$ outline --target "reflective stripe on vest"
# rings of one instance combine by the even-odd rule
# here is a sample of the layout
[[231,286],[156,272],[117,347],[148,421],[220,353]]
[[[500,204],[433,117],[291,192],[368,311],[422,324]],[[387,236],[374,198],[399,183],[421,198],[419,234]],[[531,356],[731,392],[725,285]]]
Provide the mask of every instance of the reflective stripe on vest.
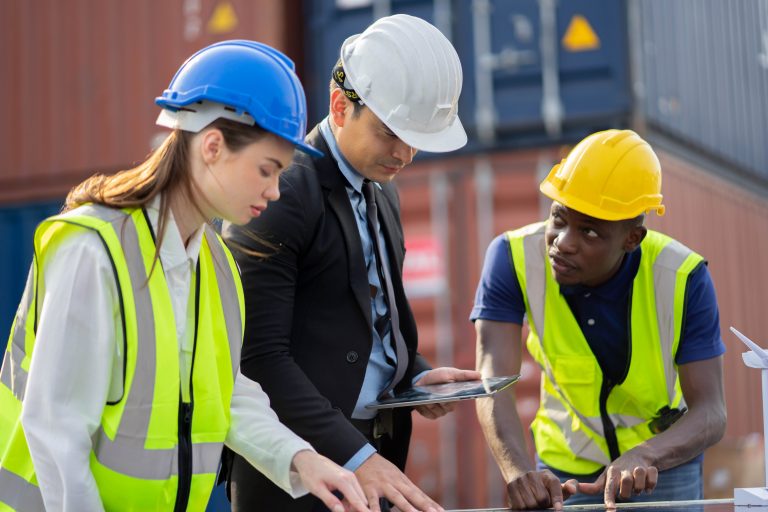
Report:
[[[0,497],[2,497],[0,504],[5,503],[13,509],[21,512],[34,511],[44,512],[45,508],[39,487],[25,480],[7,469],[0,467]],[[6,497],[10,498],[6,502]]]
[[[153,402],[156,365],[155,352],[155,324],[149,287],[145,285],[146,274],[135,224],[131,222],[120,223],[121,241],[130,276],[136,312],[138,344],[136,370],[130,392],[127,397],[125,409],[139,412],[122,416],[114,441],[110,440],[101,425],[92,438],[96,457],[102,464],[119,473],[143,479],[167,479],[169,465],[173,476],[178,472],[177,452],[176,448],[163,450],[145,450],[144,443],[147,435],[151,410],[141,406]],[[240,310],[236,303],[234,279],[222,248],[218,243],[211,243],[212,255],[225,311],[237,312],[237,316],[229,314],[225,319],[230,340],[241,340]],[[193,448],[193,473],[213,473],[217,471],[222,447],[220,443],[194,443]],[[230,346],[233,374],[233,379],[239,366],[240,342]],[[206,232],[207,241],[217,240],[215,233],[211,230]],[[231,286],[228,294],[222,287]]]
[[243,335],[244,331],[244,305],[238,298],[243,296],[239,275],[236,276],[234,260],[225,248],[221,239],[210,226],[205,225],[206,240],[213,260],[216,278],[220,288],[220,297],[224,312],[232,312],[231,315],[225,315],[226,327],[230,344],[231,365],[234,378],[239,370]]
[[[577,331],[568,337],[574,341],[583,336],[565,301],[559,296],[557,284],[551,276],[544,238],[545,223],[539,223],[508,233],[518,279],[523,290],[530,325],[529,349],[541,366],[545,376],[542,380],[542,401],[534,426],[534,433],[539,429],[539,437],[548,439],[542,450],[557,451],[556,445],[571,453],[561,456],[572,468],[557,467],[562,470],[577,473],[589,473],[610,462],[604,441],[603,423],[598,411],[593,407],[594,414],[585,412],[569,400],[567,391],[556,377],[549,354],[545,353],[544,340],[549,344],[557,341],[547,337],[547,325],[553,326],[562,335],[563,324]],[[648,312],[648,319],[654,317],[657,342],[660,346],[659,357],[653,357],[659,373],[657,381],[666,383],[659,391],[665,390],[666,397],[645,397],[638,401],[659,401],[674,407],[684,406],[674,361],[682,322],[685,285],[689,274],[703,259],[678,242],[658,233],[650,231],[643,243],[642,263],[633,286],[638,297],[633,297],[633,314],[643,314],[648,306],[639,297],[650,294],[656,306]],[[639,417],[608,408],[609,417],[616,428],[621,451],[625,451],[651,435],[645,424],[651,417]],[[558,310],[558,324],[548,324],[545,313],[547,309]],[[574,360],[588,356],[588,364],[598,366],[585,341],[586,352]],[[644,336],[632,344],[639,347],[653,336]],[[654,368],[647,368],[647,378],[654,379]],[[641,278],[646,267],[652,274],[652,278]],[[627,396],[632,395],[619,385],[615,389]],[[643,322],[636,322],[641,330]],[[581,392],[575,397],[581,399]],[[583,369],[591,371],[591,366]],[[598,381],[593,386],[601,386]]]
[[0,381],[12,391],[17,400],[23,401],[27,378],[27,371],[23,367],[29,364],[24,361],[26,353],[27,334],[29,326],[27,322],[35,317],[28,319],[26,313],[30,310],[33,297],[35,296],[35,265],[33,265],[29,272],[23,295],[17,311],[17,316],[12,327],[12,331],[0,371]]
[[[176,444],[162,449],[146,446],[154,406],[156,374],[157,369],[155,312],[151,290],[158,286],[149,284],[147,277],[154,251],[154,243],[149,236],[152,247],[150,252],[145,240],[143,253],[137,227],[139,223],[146,241],[150,229],[140,210],[123,212],[99,206],[84,206],[66,214],[49,219],[46,229],[58,222],[78,225],[95,231],[102,239],[115,269],[119,296],[127,304],[122,316],[129,317],[129,328],[124,334],[131,342],[132,347],[123,355],[127,362],[135,350],[135,360],[125,375],[123,399],[114,405],[107,405],[105,412],[118,411],[116,432],[110,437],[105,430],[104,420],[92,437],[93,447],[92,459],[115,474],[148,481],[164,481],[178,474],[178,452]],[[226,414],[226,425],[233,383],[238,370],[243,329],[243,294],[234,261],[221,240],[211,228],[206,227],[198,263],[207,295],[199,299],[208,309],[216,307],[211,294],[218,290],[217,299],[221,306],[224,332],[208,329],[201,335],[208,337],[208,343],[228,342],[229,356],[224,364],[216,357],[210,357],[211,350],[223,355],[223,350],[208,349],[206,360],[194,366],[193,379],[199,367],[227,370],[226,381],[213,381],[213,386],[221,382],[223,406],[217,406],[215,410]],[[23,400],[27,375],[26,367],[34,344],[34,325],[28,321],[37,314],[33,302],[37,285],[32,273],[43,268],[44,250],[36,258],[11,336],[11,342],[5,354],[0,380],[19,402]],[[226,428],[220,428],[215,440],[207,433],[196,443],[195,425],[211,423],[204,407],[194,414],[192,437],[192,475],[209,474],[211,484],[218,466]],[[39,508],[34,503],[42,503],[38,487],[32,483],[33,474],[28,475],[28,480],[3,467],[0,471],[0,501],[10,505],[8,496],[12,497],[19,510]],[[26,482],[31,498],[23,504],[3,490],[20,488],[19,482]],[[177,427],[175,422],[162,428],[175,432]],[[211,319],[197,319],[212,327]],[[162,320],[173,322],[173,315]],[[7,448],[0,445],[0,456]],[[155,272],[162,272],[159,262]]]

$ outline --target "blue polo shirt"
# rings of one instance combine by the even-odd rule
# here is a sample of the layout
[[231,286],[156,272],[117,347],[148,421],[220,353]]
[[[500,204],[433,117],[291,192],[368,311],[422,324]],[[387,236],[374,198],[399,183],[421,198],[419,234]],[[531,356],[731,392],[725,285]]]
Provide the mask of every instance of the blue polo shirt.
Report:
[[[629,297],[633,281],[639,267],[641,252],[640,248],[626,255],[618,272],[608,281],[594,288],[582,285],[561,286],[561,290],[604,374],[614,381],[618,380],[625,367],[628,356],[629,336]],[[508,237],[505,233],[495,238],[488,248],[470,319],[474,320],[481,319],[522,324],[525,313],[525,305],[522,292],[516,276]],[[682,333],[675,359],[677,365],[718,357],[726,351],[720,334],[719,315],[714,286],[706,265],[701,265],[690,274],[686,291],[686,314]]]

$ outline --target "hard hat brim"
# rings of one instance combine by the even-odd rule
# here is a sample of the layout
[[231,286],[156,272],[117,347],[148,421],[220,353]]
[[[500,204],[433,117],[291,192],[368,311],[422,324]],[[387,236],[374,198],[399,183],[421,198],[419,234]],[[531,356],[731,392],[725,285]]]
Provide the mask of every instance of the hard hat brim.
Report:
[[[219,103],[206,101],[201,101],[196,104],[195,109],[173,110],[166,108],[162,109],[156,121],[157,125],[173,129],[177,129],[197,133],[214,121],[220,118],[232,120],[250,126],[257,124],[253,118],[246,112],[238,113]],[[263,129],[293,144],[297,149],[314,157],[323,157],[323,153],[299,139],[284,133],[259,126]]]
[[324,156],[322,152],[310,145],[303,142],[298,141],[294,140],[290,140],[295,145],[296,149],[313,157],[320,158]]
[[417,150],[421,151],[437,153],[448,152],[459,149],[466,145],[467,141],[467,135],[460,120],[457,116],[452,124],[439,132],[429,133],[397,128],[393,126],[387,125],[400,140]]
[[545,179],[539,186],[540,192],[552,200],[559,203],[568,208],[593,218],[608,221],[618,221],[632,219],[644,213],[649,213],[654,210],[658,216],[663,216],[665,212],[665,208],[663,204],[642,206],[628,211],[612,211],[608,209],[598,207],[571,195],[563,193]]

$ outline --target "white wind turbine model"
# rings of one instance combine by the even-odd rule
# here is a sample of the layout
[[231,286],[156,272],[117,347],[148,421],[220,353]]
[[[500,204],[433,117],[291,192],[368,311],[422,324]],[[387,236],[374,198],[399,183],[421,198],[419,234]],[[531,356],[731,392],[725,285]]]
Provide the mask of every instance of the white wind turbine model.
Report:
[[741,354],[745,365],[754,368],[760,369],[762,376],[762,396],[764,439],[764,462],[766,483],[764,487],[748,488],[734,488],[734,506],[755,506],[768,507],[768,501],[768,352],[759,346],[732,326],[729,329],[751,350]]

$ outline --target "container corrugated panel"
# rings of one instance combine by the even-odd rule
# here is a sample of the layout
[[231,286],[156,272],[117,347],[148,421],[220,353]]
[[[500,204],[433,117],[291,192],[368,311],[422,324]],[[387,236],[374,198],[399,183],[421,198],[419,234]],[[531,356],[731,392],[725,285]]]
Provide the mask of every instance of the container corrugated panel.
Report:
[[[600,119],[619,119],[629,111],[625,1],[573,0],[566,2],[552,2],[556,15],[555,38],[559,84],[559,95],[565,124],[598,123]],[[546,57],[542,49],[542,39],[546,37],[542,23],[543,11],[547,2],[528,0],[511,2],[498,0],[490,3],[489,14],[492,58],[503,60],[505,55],[519,59],[518,64],[501,65],[492,72],[497,129],[501,133],[512,130],[518,138],[520,132],[537,132],[543,129],[542,113],[544,98],[542,75]],[[464,21],[480,15],[474,2],[460,2],[456,15],[455,41],[465,70],[465,87],[462,93],[462,111],[465,117],[473,115],[477,102],[473,74],[478,63],[474,50],[472,23]],[[470,128],[477,122],[470,119]]]
[[26,281],[29,269],[32,261],[34,228],[44,219],[59,212],[64,200],[36,203],[13,207],[0,207],[0,238],[6,241],[0,248],[0,314],[0,348],[4,351],[10,330]]
[[668,211],[664,217],[649,216],[649,225],[676,238],[701,254],[707,259],[718,297],[721,333],[727,349],[724,359],[725,388],[728,411],[727,437],[741,437],[754,432],[762,433],[761,380],[759,371],[745,367],[740,354],[747,350],[728,329],[732,325],[763,346],[768,346],[768,317],[765,313],[765,306],[768,302],[768,268],[763,263],[764,255],[768,254],[768,201],[709,173],[672,154],[661,152],[660,158],[664,171],[664,200]]
[[[455,2],[394,0],[389,2],[391,13],[403,13],[418,16],[436,25],[452,40],[462,62],[464,81],[459,114],[471,137],[469,150],[477,147],[478,127],[476,108],[484,97],[491,97],[498,141],[506,145],[580,137],[594,130],[626,119],[630,109],[628,82],[626,23],[626,2],[610,0],[571,0],[567,2],[541,2],[537,0],[501,1],[466,1]],[[304,0],[307,12],[307,41],[313,41],[306,48],[306,80],[312,121],[317,121],[326,115],[330,72],[339,55],[339,48],[346,37],[361,32],[372,22],[375,8],[368,2],[329,0],[318,1]],[[546,135],[544,126],[542,74],[546,59],[542,50],[542,11],[548,8],[550,4],[554,17],[554,28],[550,38],[554,45],[559,92],[555,95],[562,107],[562,133]],[[491,93],[477,98],[476,69],[482,62],[493,63],[490,71]],[[478,32],[488,36],[488,52],[479,58],[473,19],[477,20]],[[348,4],[364,6],[351,9]]]
[[[443,365],[470,368],[475,367],[475,332],[469,317],[488,239],[483,233],[498,234],[505,230],[539,220],[538,190],[536,186],[536,170],[542,160],[551,163],[559,154],[556,150],[540,150],[496,153],[488,158],[493,182],[491,188],[480,185],[482,169],[475,158],[464,156],[436,159],[413,164],[397,178],[407,248],[412,240],[432,236],[442,243],[447,291],[410,299],[419,330],[420,351],[434,366]],[[425,491],[447,508],[464,508],[505,505],[504,483],[488,449],[472,403],[459,403],[454,412],[436,421],[426,420],[414,413],[414,429],[406,474]],[[538,405],[539,370],[526,352],[523,364],[522,378],[517,384],[518,407],[524,426],[531,423]],[[491,205],[492,216],[486,230],[479,225],[486,221],[478,205]],[[409,263],[415,252],[409,250],[406,256],[406,289]],[[441,318],[441,308],[447,308]]]
[[768,184],[768,56],[768,2],[760,0],[742,2],[714,0],[683,0],[674,2],[652,0],[638,2],[641,46],[639,47],[644,95],[642,110],[650,124],[703,150],[713,156],[735,164],[764,185]]
[[[439,356],[444,353],[445,333],[449,332],[450,363],[462,368],[475,366],[475,332],[468,320],[486,246],[494,235],[546,218],[547,201],[537,190],[544,173],[563,157],[567,148],[551,147],[525,151],[503,151],[484,156],[454,156],[415,163],[397,177],[406,241],[432,234],[439,238],[441,222],[449,228],[444,247],[449,300],[448,331],[438,313],[443,295],[411,299],[420,334],[420,349],[433,364],[447,362]],[[668,151],[657,149],[664,171],[664,192],[667,214],[663,217],[649,215],[648,226],[671,235],[706,257],[718,295],[722,335],[728,349],[724,357],[725,388],[729,420],[725,439],[733,441],[762,430],[759,371],[746,368],[740,358],[743,348],[727,329],[732,324],[763,345],[768,344],[768,319],[763,310],[768,301],[768,267],[760,264],[760,256],[768,253],[768,201]],[[448,508],[505,507],[505,489],[498,468],[490,455],[471,404],[460,404],[455,412],[437,421],[423,420],[416,415],[407,475]],[[517,385],[518,410],[525,428],[531,423],[538,405],[539,369],[526,353],[521,380]],[[443,219],[435,218],[435,200],[446,202]],[[442,194],[436,193],[435,180],[446,186]],[[490,217],[482,213],[489,206]],[[709,465],[719,463],[714,457]]]
[[153,124],[159,111],[153,100],[160,95],[183,60],[199,49],[218,40],[237,38],[258,39],[295,55],[301,41],[301,33],[288,24],[288,11],[292,17],[301,6],[300,1],[198,0],[109,2],[40,0],[0,2],[0,61],[3,67],[0,95],[4,102],[3,116],[0,120],[0,203],[29,201],[59,197],[70,187],[95,171],[112,172],[129,166],[145,158],[161,129]]

